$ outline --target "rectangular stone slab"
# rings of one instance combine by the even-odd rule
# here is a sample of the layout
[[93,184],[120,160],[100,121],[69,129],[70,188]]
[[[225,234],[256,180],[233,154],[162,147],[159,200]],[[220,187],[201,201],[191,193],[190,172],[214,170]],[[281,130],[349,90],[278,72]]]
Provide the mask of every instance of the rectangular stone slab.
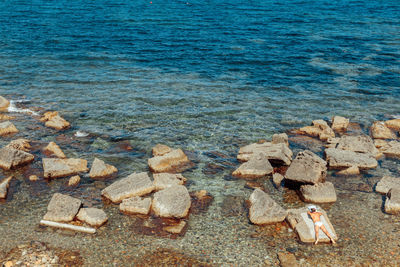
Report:
[[[303,212],[305,213],[301,213],[301,215],[304,221],[308,228],[310,233],[309,233],[312,238],[308,238],[306,239],[311,239],[313,240],[309,242],[315,242],[315,231],[314,224],[312,220],[307,213]],[[331,235],[334,239],[337,239],[335,232],[333,231],[330,225],[330,222],[329,224],[323,215],[320,218],[321,221],[327,230]],[[320,242],[330,242],[330,240],[324,232],[320,229],[319,232],[319,236]]]

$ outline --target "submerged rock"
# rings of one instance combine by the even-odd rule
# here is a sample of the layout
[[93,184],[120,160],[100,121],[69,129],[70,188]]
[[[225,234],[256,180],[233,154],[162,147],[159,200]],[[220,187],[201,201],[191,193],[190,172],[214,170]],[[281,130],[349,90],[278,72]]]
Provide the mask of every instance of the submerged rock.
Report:
[[146,172],[140,173],[134,173],[130,175],[115,182],[109,186],[102,190],[101,194],[105,197],[109,199],[113,202],[120,202],[124,199],[129,198],[135,196],[142,196],[152,192],[155,188],[153,183],[150,178]]
[[157,216],[163,217],[167,217],[182,218],[188,215],[189,209],[191,205],[191,201],[189,193],[185,186],[179,185],[175,185],[162,190],[155,193],[152,203],[152,209]]
[[15,126],[14,124],[9,121],[3,121],[5,122],[0,122],[0,136],[8,135],[9,134],[18,133],[19,131]]
[[46,112],[40,120],[43,122],[45,122],[45,126],[48,127],[53,128],[57,130],[61,130],[66,129],[70,126],[70,123],[60,116],[59,116],[58,112],[54,111],[55,112]]
[[348,150],[344,150],[333,148],[329,148],[325,150],[326,158],[328,163],[331,168],[348,168],[354,166],[356,166],[361,169],[365,169],[376,168],[378,164],[377,160],[371,154],[365,153],[359,153]]
[[285,178],[293,181],[305,183],[313,183],[311,184],[319,183],[324,181],[326,177],[327,167],[327,163],[322,159],[312,152],[307,150],[299,152],[286,172]]
[[190,162],[188,158],[185,154],[181,149],[175,149],[170,152],[165,154],[161,156],[156,156],[152,158],[148,159],[148,164],[151,171],[156,173],[167,172],[173,172],[182,167],[189,164]]
[[171,148],[165,145],[159,144],[156,145],[156,146],[152,148],[152,152],[153,156],[162,156],[166,154],[171,152],[172,150]]
[[347,128],[349,124],[349,119],[348,119],[344,117],[338,116],[334,116],[332,119],[332,129],[336,131],[343,131],[347,130]]
[[23,151],[8,147],[5,147],[0,149],[0,167],[6,170],[10,170],[10,169],[30,162],[34,160],[34,156],[31,154]]
[[77,219],[86,223],[92,226],[98,227],[102,225],[106,222],[107,222],[108,218],[106,214],[102,209],[94,208],[81,208],[78,213],[77,215]]
[[395,187],[399,187],[400,189],[400,178],[398,177],[384,176],[376,185],[375,191],[379,193],[386,194],[387,194],[390,189]]
[[13,177],[14,176],[11,176],[1,181],[0,186],[0,199],[2,199],[6,198],[10,182]]
[[386,126],[396,131],[400,131],[400,119],[392,119],[394,120],[389,120],[384,122]]
[[374,122],[370,129],[372,137],[376,139],[395,139],[397,138],[396,134],[389,129],[382,121],[376,121],[378,122]]
[[280,187],[282,182],[284,178],[284,176],[279,173],[274,173],[273,176],[273,182],[276,188],[279,188]]
[[271,198],[268,194],[263,191],[259,189],[255,189],[251,195],[249,200],[251,204],[249,212],[250,221],[254,224],[258,224],[258,225],[274,223],[281,222],[286,218],[287,212]]
[[54,142],[50,142],[44,149],[44,152],[50,154],[48,155],[53,155],[59,158],[66,158],[65,154],[63,152],[59,146]]
[[142,214],[146,215],[150,212],[151,202],[152,202],[150,197],[145,198],[137,197],[139,196],[135,196],[130,198],[129,198],[122,200],[122,201],[119,206],[120,211],[127,213],[138,214]]
[[68,186],[74,186],[78,185],[81,179],[80,176],[76,175],[77,176],[72,176],[69,180],[68,182]]
[[182,174],[162,173],[155,173],[157,174],[153,174],[153,175],[155,190],[158,191],[174,185],[183,185],[187,180],[186,178],[182,176]]
[[10,103],[7,99],[2,96],[0,96],[0,112],[3,111],[7,111],[8,107],[9,107]]
[[248,161],[253,156],[261,153],[265,155],[267,159],[271,162],[275,162],[279,164],[289,165],[291,162],[293,154],[291,150],[283,143],[279,143],[275,144],[268,142],[262,143],[254,143],[240,148],[237,159],[241,161]]
[[82,204],[80,200],[67,195],[64,195],[59,193],[55,193],[52,198],[47,208],[47,212],[43,219],[46,220],[58,222],[68,222],[73,220],[75,216],[78,212]]
[[396,214],[400,213],[400,187],[394,187],[389,190],[386,197],[385,208],[385,212],[391,214]]
[[113,175],[114,173],[118,172],[118,169],[115,167],[109,164],[107,164],[103,161],[97,158],[95,158],[92,164],[92,166],[89,175],[92,179],[98,178],[102,178]]
[[67,159],[51,158],[42,158],[44,174],[44,178],[54,178],[63,177],[76,174],[82,172],[87,172],[88,170],[87,165],[87,161],[83,159],[79,159],[71,158]]
[[253,179],[260,178],[272,173],[273,172],[273,168],[270,163],[266,156],[262,153],[258,153],[260,154],[253,155],[250,159],[250,160],[244,163],[237,169],[232,173],[232,175],[240,178],[244,178]]
[[170,233],[177,234],[181,233],[185,226],[186,226],[186,222],[183,220],[181,220],[177,225],[173,225],[164,227],[163,230],[168,232]]
[[280,266],[283,267],[298,267],[299,265],[297,261],[295,256],[291,253],[278,252],[278,257],[280,262]]
[[304,200],[307,202],[320,203],[327,203],[336,202],[337,198],[336,193],[334,186],[331,182],[325,182],[323,183],[318,183],[314,185],[303,185],[300,187],[300,191]]
[[348,168],[347,168],[336,173],[338,175],[348,176],[351,175],[359,175],[360,173],[360,171],[358,167],[356,166],[352,166]]
[[10,142],[6,147],[13,148],[19,150],[21,150],[27,152],[31,149],[30,142],[30,140],[21,138],[19,139],[17,139]]
[[369,154],[375,157],[377,156],[379,152],[375,146],[373,141],[370,136],[364,135],[351,136],[345,135],[347,136],[342,136],[338,144],[337,149],[356,152]]

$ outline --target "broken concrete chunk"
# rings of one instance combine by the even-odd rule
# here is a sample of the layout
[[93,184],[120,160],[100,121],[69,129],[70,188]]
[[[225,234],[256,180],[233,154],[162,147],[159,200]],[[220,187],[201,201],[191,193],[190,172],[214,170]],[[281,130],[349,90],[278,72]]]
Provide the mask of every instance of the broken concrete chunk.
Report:
[[51,158],[42,158],[44,174],[44,178],[54,178],[63,177],[76,174],[82,172],[87,172],[88,170],[87,165],[87,161],[83,159],[79,159],[71,158],[67,159]]
[[306,151],[299,152],[288,169],[285,175],[285,178],[293,181],[305,183],[313,183],[311,184],[319,183],[324,181],[326,177],[327,167],[325,161],[309,150],[304,150]]
[[179,185],[175,185],[162,190],[155,193],[152,204],[152,209],[157,216],[163,217],[167,217],[182,218],[188,215],[189,209],[191,205],[191,201],[189,193],[185,186]]
[[31,154],[23,151],[8,147],[5,147],[0,149],[0,167],[6,170],[10,170],[10,169],[30,162],[34,160],[34,156]]
[[391,188],[387,194],[386,198],[385,207],[385,212],[391,214],[396,214],[400,213],[400,187],[393,187],[395,188]]
[[155,173],[157,174],[153,174],[153,175],[155,190],[158,191],[174,185],[183,185],[187,180],[186,178],[182,176],[182,174],[162,173]]
[[134,173],[126,177],[115,182],[109,186],[102,190],[102,195],[107,198],[114,202],[120,203],[124,199],[129,198],[135,196],[142,196],[152,192],[155,188],[153,183],[150,178],[146,172],[140,173]]
[[356,166],[361,169],[365,169],[376,168],[378,164],[377,160],[371,154],[365,153],[359,153],[351,151],[332,148],[325,149],[326,158],[328,163],[331,168],[346,168]]
[[94,208],[81,208],[78,213],[77,215],[77,219],[86,223],[92,226],[98,227],[102,225],[106,222],[107,222],[108,218],[106,214],[102,209]]
[[185,154],[181,149],[175,149],[170,152],[165,154],[162,156],[156,156],[152,158],[148,159],[148,164],[151,171],[156,173],[167,172],[173,172],[182,167],[189,164],[190,162],[188,158]]
[[10,182],[13,177],[14,176],[11,176],[5,179],[0,182],[0,199],[2,199],[6,198]]
[[122,201],[119,206],[120,211],[127,213],[136,214],[142,214],[146,215],[150,212],[151,202],[152,202],[150,197],[141,199],[143,198],[136,196],[129,198],[122,200]]
[[300,187],[300,191],[304,200],[304,201],[308,202],[319,203],[327,203],[336,202],[337,198],[336,193],[334,186],[331,182],[326,182],[322,183],[318,183],[314,185],[303,185]]
[[10,134],[17,133],[19,132],[17,128],[16,128],[14,124],[9,121],[3,121],[5,122],[0,122],[0,136],[2,136]]
[[237,169],[231,174],[236,177],[252,179],[260,178],[272,173],[273,172],[273,168],[270,163],[266,156],[262,153],[258,153],[260,154],[253,155],[250,159],[250,160],[244,163]]
[[270,162],[275,164],[282,165],[280,164],[289,165],[292,159],[293,153],[286,144],[282,143],[273,144],[268,142],[260,143],[254,143],[240,148],[237,159],[241,161],[248,161],[254,155],[261,153],[265,155]]
[[92,179],[98,178],[102,178],[113,175],[114,173],[118,172],[117,168],[109,164],[107,164],[103,161],[97,158],[95,158],[92,164],[92,166],[89,175]]
[[66,158],[65,154],[63,152],[59,146],[54,142],[50,142],[44,149],[44,152],[50,154],[48,155],[53,155],[59,158]]
[[344,117],[338,116],[334,116],[332,119],[332,129],[336,131],[343,131],[347,130],[347,128],[349,124],[349,119],[348,119]]
[[162,156],[172,151],[173,150],[169,147],[165,145],[159,144],[157,144],[154,148],[153,146],[152,152],[153,156]]
[[376,185],[376,189],[375,187],[376,192],[384,194],[387,194],[390,189],[394,187],[399,187],[400,189],[400,177],[398,177],[384,176]]
[[260,189],[255,189],[251,195],[249,199],[251,204],[249,214],[250,220],[252,223],[260,225],[265,224],[281,222],[284,220],[287,214],[286,210],[285,210],[273,200],[270,196]]
[[43,219],[56,222],[68,222],[73,220],[75,216],[78,212],[82,204],[80,200],[67,195],[64,195],[59,193],[55,193],[52,198],[47,208],[47,212]]

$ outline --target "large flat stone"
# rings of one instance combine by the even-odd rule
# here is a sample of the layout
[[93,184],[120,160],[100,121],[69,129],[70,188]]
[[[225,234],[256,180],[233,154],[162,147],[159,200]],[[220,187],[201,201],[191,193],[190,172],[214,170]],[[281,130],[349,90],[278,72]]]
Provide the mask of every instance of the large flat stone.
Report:
[[0,149],[0,167],[6,170],[28,163],[34,160],[34,156],[31,154],[24,151],[15,149],[10,147],[5,147]]
[[391,188],[387,194],[385,204],[385,212],[391,214],[396,214],[400,213],[400,187],[393,187],[395,188]]
[[376,185],[376,189],[375,187],[376,192],[384,194],[387,194],[390,189],[394,187],[399,187],[400,189],[400,178],[398,177],[384,176]]
[[151,171],[156,173],[169,172],[175,172],[176,170],[181,168],[190,163],[189,159],[181,149],[175,149],[170,152],[165,154],[161,156],[156,156],[152,158],[148,159],[148,164]]
[[272,173],[273,172],[273,168],[268,159],[263,153],[259,153],[252,156],[249,161],[248,161],[244,163],[237,169],[231,175],[241,178],[253,179],[260,178]]
[[373,141],[370,136],[364,135],[360,135],[352,136],[346,135],[341,137],[338,144],[336,148],[338,149],[351,151],[355,152],[371,154],[375,157],[377,156],[379,152],[375,146],[374,142]]
[[298,182],[309,183],[313,184],[322,182],[325,180],[326,176],[327,169],[326,162],[311,151],[305,150],[306,151],[299,152],[286,172],[285,177],[286,179]]
[[142,214],[146,215],[150,212],[151,202],[152,202],[150,197],[141,199],[143,198],[137,196],[129,198],[122,200],[122,201],[119,206],[120,211],[127,213],[136,214]]
[[107,177],[113,175],[113,174],[118,172],[117,168],[109,164],[107,164],[103,161],[97,158],[95,158],[92,164],[89,175],[92,179],[101,178]]
[[163,173],[155,173],[153,175],[155,190],[158,191],[174,185],[183,185],[187,180],[186,178],[181,175],[183,174]]
[[3,121],[5,122],[0,122],[0,136],[16,133],[20,132],[17,129],[14,124],[9,121]]
[[11,176],[5,179],[0,182],[0,199],[2,199],[6,198],[7,195],[10,182],[13,177],[14,176]]
[[376,139],[397,139],[397,137],[395,133],[384,124],[384,122],[380,121],[376,121],[378,122],[374,122],[370,129],[372,137]]
[[13,148],[19,150],[21,150],[27,152],[31,149],[30,140],[22,138],[14,140],[13,140],[5,147]]
[[387,157],[392,157],[399,158],[400,156],[400,142],[396,141],[391,141],[383,148],[382,149],[383,154]]
[[354,166],[356,166],[361,169],[367,169],[376,168],[378,164],[377,160],[371,154],[365,153],[359,153],[347,150],[343,150],[334,148],[329,148],[325,150],[326,157],[329,167],[334,168],[348,168]]
[[88,170],[87,165],[87,161],[83,159],[79,159],[71,158],[67,159],[53,158],[42,158],[44,174],[44,178],[55,178],[68,176],[77,174],[81,172],[87,172]]
[[306,202],[321,203],[325,203],[336,202],[337,198],[336,193],[334,186],[331,182],[325,182],[323,183],[318,183],[314,185],[303,185],[300,187],[300,191],[303,197]]
[[155,188],[153,183],[150,178],[146,172],[140,173],[134,173],[126,177],[115,182],[109,186],[102,190],[102,195],[107,198],[116,203],[120,202],[124,199],[136,196],[142,196],[152,192]]
[[162,190],[155,193],[152,204],[152,209],[156,215],[162,217],[166,217],[183,218],[188,214],[191,203],[190,195],[185,186],[179,185],[175,185]]
[[261,225],[263,224],[267,224],[281,222],[286,218],[287,212],[279,205],[266,193],[260,189],[255,189],[251,195],[249,200],[251,204],[249,212],[250,221],[255,224]]
[[172,151],[173,150],[169,147],[165,145],[161,144],[158,144],[152,148],[152,152],[153,156],[162,156]]
[[102,209],[94,208],[81,208],[78,213],[77,215],[77,219],[86,223],[92,226],[94,226],[98,227],[104,224],[108,219],[107,215]]
[[64,195],[59,193],[55,193],[52,198],[47,208],[47,212],[43,219],[46,220],[58,222],[68,222],[73,220],[75,216],[78,212],[82,204],[80,200],[67,195]]
[[240,148],[237,159],[241,161],[248,161],[254,155],[261,153],[265,155],[272,163],[288,165],[290,164],[292,159],[293,153],[285,143],[275,143],[266,142],[261,144],[255,143]]

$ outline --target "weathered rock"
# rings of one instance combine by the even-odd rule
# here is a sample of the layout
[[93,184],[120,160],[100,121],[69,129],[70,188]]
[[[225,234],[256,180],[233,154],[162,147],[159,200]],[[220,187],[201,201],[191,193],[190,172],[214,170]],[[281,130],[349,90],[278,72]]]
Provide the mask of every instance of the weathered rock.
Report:
[[380,121],[376,121],[378,122],[374,122],[370,129],[372,137],[378,139],[396,139],[397,137],[395,133],[391,131],[388,127],[385,126],[384,122]]
[[162,156],[172,151],[173,150],[169,147],[165,145],[159,144],[157,144],[154,148],[153,146],[152,152],[153,156]]
[[332,119],[332,129],[336,131],[343,131],[347,130],[347,128],[349,124],[349,119],[343,118],[345,117],[338,116],[334,116]]
[[400,213],[400,187],[392,187],[388,192],[386,196],[385,206],[384,206],[386,214],[387,213],[392,214],[396,214]]
[[299,265],[295,257],[292,253],[288,253],[280,252],[279,251],[278,256],[280,262],[280,266],[283,267],[298,267]]
[[1,181],[0,186],[0,199],[2,199],[6,198],[10,182],[13,177],[14,176],[11,176]]
[[34,156],[31,154],[23,151],[8,147],[5,147],[0,149],[0,167],[6,170],[16,167],[20,165],[28,163],[34,160]]
[[185,226],[186,226],[186,222],[182,220],[176,225],[168,226],[167,226],[163,228],[163,230],[168,232],[170,233],[177,234],[181,233]]
[[320,130],[319,135],[319,139],[324,141],[328,139],[329,138],[333,138],[335,137],[335,133],[334,132],[328,125],[324,120],[314,120],[313,123],[314,126],[319,128]]
[[63,152],[59,146],[54,142],[50,142],[44,149],[44,152],[49,154],[50,155],[54,155],[59,158],[66,158],[65,154]]
[[76,175],[77,176],[73,176],[69,179],[68,184],[68,186],[75,186],[79,184],[81,179],[80,176]]
[[82,172],[87,172],[88,170],[87,165],[87,161],[83,159],[79,159],[71,158],[67,159],[51,158],[42,158],[44,174],[44,178],[54,178],[63,177],[76,174]]
[[97,158],[95,158],[92,164],[92,166],[89,175],[92,179],[99,178],[101,178],[113,175],[114,173],[118,172],[117,168],[109,164],[107,164],[103,161]]
[[327,148],[336,148],[337,144],[339,143],[340,139],[339,137],[334,137],[336,138],[329,138],[325,141],[328,143],[324,146]]
[[279,134],[274,134],[272,137],[272,144],[277,144],[282,143],[286,145],[287,146],[289,146],[288,139],[288,137],[286,133],[283,133]]
[[[306,207],[298,209],[291,209],[287,210],[288,214],[286,218],[290,225],[297,233],[299,237],[302,242],[310,243],[315,242],[315,236],[314,223],[310,217],[307,213],[308,209]],[[335,231],[325,211],[317,206],[317,211],[323,214],[320,219],[323,224],[327,230],[331,235],[335,241],[338,239]],[[330,242],[330,240],[320,229],[319,234],[319,238],[320,242]]]
[[250,160],[244,163],[237,169],[231,175],[241,178],[255,179],[258,178],[263,177],[273,172],[273,168],[270,163],[266,156],[262,153],[258,153],[260,154],[253,155],[250,159]]
[[150,212],[151,202],[152,202],[150,197],[145,198],[137,197],[139,196],[135,196],[130,198],[129,198],[122,200],[122,201],[119,206],[120,211],[128,213],[137,214],[142,214],[146,215]]
[[348,168],[347,168],[336,173],[338,175],[348,176],[351,175],[359,175],[360,173],[360,171],[358,167],[356,166],[352,166]]
[[153,183],[150,178],[146,172],[140,173],[134,173],[126,177],[115,182],[109,186],[102,190],[102,195],[107,198],[114,202],[120,202],[124,199],[129,198],[135,196],[142,196],[152,192],[155,188]]
[[311,151],[305,150],[306,151],[299,152],[286,172],[285,178],[293,181],[305,183],[311,183],[313,184],[322,182],[325,180],[326,176],[327,169],[326,162]]
[[46,220],[58,222],[68,222],[73,220],[75,216],[78,212],[82,204],[80,200],[67,195],[64,195],[59,193],[55,193],[52,198],[47,208],[47,212],[43,219]]
[[249,200],[251,204],[249,212],[250,221],[254,224],[258,224],[258,225],[274,223],[281,222],[286,218],[287,212],[271,198],[268,194],[263,191],[259,189],[255,189],[251,195]]
[[156,173],[167,172],[173,172],[173,171],[190,163],[189,159],[181,149],[175,149],[170,152],[165,154],[162,156],[156,156],[152,158],[148,159],[148,164],[151,171]]
[[367,153],[359,153],[348,150],[344,150],[333,148],[329,148],[325,150],[326,158],[328,163],[331,168],[348,168],[354,166],[356,166],[361,169],[365,169],[376,168],[378,164],[374,156]]
[[10,103],[7,99],[1,96],[0,97],[0,111],[7,111],[8,107],[9,107]]
[[98,227],[104,224],[108,219],[107,215],[102,209],[94,208],[81,208],[78,213],[77,215],[77,219],[86,223],[92,226],[94,226]]
[[382,150],[381,150],[385,156],[390,157],[396,157],[396,158],[400,157],[400,142],[396,141],[392,141],[388,143],[386,147],[382,148]]
[[327,203],[336,202],[337,198],[336,193],[334,186],[331,182],[326,182],[322,183],[318,183],[314,185],[303,185],[300,187],[300,191],[304,200],[304,201],[308,202],[319,203]]
[[349,136],[345,135],[347,136],[342,136],[338,144],[337,149],[345,150],[362,153],[367,153],[373,155],[375,158],[379,152],[376,148],[373,141],[370,137],[365,135]]
[[39,179],[37,175],[30,175],[29,178],[30,181],[35,182],[33,181],[38,181]]
[[174,185],[183,185],[187,180],[186,178],[182,176],[182,174],[162,173],[156,173],[158,174],[153,174],[153,175],[155,190],[158,191]]
[[398,187],[400,188],[400,178],[398,177],[384,176],[376,185],[375,191],[379,193],[386,194],[388,193],[391,188]]
[[53,128],[57,130],[62,130],[68,128],[70,125],[70,123],[60,116],[59,116],[58,112],[54,111],[56,112],[46,112],[40,120],[43,122],[45,122],[45,126],[48,127]]
[[374,142],[375,147],[379,149],[380,148],[384,148],[388,146],[388,141],[380,139],[375,139]]
[[282,181],[284,178],[284,176],[279,173],[274,173],[273,176],[273,182],[277,189],[278,188],[281,186]]
[[9,121],[3,121],[5,122],[0,122],[0,136],[2,136],[10,134],[17,133],[19,132],[17,128],[16,128],[14,124]]
[[30,144],[30,140],[21,138],[19,139],[17,139],[10,142],[6,147],[15,148],[13,149],[21,150],[26,152],[30,150],[31,148]]
[[0,114],[0,121],[9,120],[15,119],[15,117],[6,115],[4,114]]
[[301,134],[305,134],[313,137],[319,137],[320,133],[321,133],[321,129],[315,126],[306,126],[301,128],[300,127],[299,131]]
[[175,185],[162,190],[155,193],[152,204],[152,209],[157,216],[163,217],[167,217],[182,218],[188,215],[189,209],[191,205],[191,201],[189,193],[185,186],[179,185]]
[[395,130],[396,131],[400,131],[400,119],[392,119],[394,120],[389,120],[384,122],[386,126],[390,128]]
[[282,164],[289,165],[291,162],[293,154],[291,150],[286,145],[282,143],[274,144],[267,142],[261,144],[255,143],[240,148],[237,159],[241,161],[248,161],[254,155],[261,153],[265,155],[270,161],[278,164]]

